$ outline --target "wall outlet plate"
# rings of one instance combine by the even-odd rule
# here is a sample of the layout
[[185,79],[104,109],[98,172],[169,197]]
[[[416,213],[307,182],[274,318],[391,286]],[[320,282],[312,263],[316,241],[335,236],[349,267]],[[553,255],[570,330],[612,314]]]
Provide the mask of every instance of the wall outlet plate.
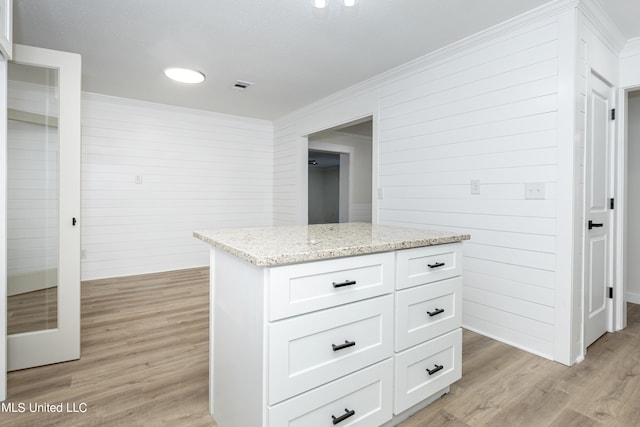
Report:
[[545,199],[545,183],[525,183],[525,199],[530,200],[541,200]]

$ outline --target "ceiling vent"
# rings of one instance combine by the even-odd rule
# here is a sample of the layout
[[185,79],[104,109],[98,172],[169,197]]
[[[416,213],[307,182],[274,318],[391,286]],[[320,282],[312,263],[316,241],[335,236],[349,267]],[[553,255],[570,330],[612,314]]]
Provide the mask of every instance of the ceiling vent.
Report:
[[244,90],[248,88],[250,86],[254,84],[254,83],[246,81],[238,80],[237,80],[233,87],[238,90]]

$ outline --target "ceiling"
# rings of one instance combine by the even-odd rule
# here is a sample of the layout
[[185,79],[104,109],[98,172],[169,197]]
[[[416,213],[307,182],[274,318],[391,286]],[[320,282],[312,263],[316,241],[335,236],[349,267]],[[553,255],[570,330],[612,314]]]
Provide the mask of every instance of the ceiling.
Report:
[[[14,42],[22,44],[79,53],[83,60],[82,86],[84,91],[271,120],[331,94],[412,60],[458,40],[543,4],[549,0],[360,0],[355,9],[344,8],[335,0],[329,0],[330,6],[321,12],[313,8],[310,0],[108,0],[14,0]],[[640,36],[640,3],[636,0],[599,0],[627,38]],[[205,73],[207,78],[203,84],[193,86],[171,82],[162,74],[163,69],[174,66],[194,68]],[[253,86],[243,91],[232,88],[237,79],[252,82]]]

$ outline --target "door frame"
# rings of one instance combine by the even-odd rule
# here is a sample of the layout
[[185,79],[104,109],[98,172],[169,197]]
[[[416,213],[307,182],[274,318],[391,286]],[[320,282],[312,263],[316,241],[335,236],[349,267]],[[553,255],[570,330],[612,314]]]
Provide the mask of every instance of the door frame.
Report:
[[[317,133],[325,131],[335,130],[367,121],[372,121],[372,135],[371,142],[372,146],[371,171],[372,175],[371,180],[372,203],[371,210],[373,224],[378,224],[378,134],[377,114],[369,112],[360,116],[347,120],[343,120],[316,129],[303,131],[297,136],[299,173],[298,176],[301,177],[301,181],[298,193],[298,224],[303,225],[308,225],[308,165],[309,137]],[[350,187],[352,186],[353,167],[352,169],[353,155],[350,155],[350,167],[349,171],[350,179]],[[350,206],[351,204],[352,188],[350,188]]]
[[0,154],[0,171],[4,171],[0,175],[0,319],[4,319],[0,327],[0,402],[6,400],[7,396],[7,311],[6,245],[6,217],[7,191],[6,191],[7,151],[7,99],[8,95],[7,80],[7,73],[8,61],[0,55],[0,139],[1,143]]
[[[58,69],[60,109],[58,125],[59,157],[64,152],[65,162],[77,164],[77,167],[66,167],[59,161],[59,191],[64,187],[64,193],[59,193],[59,237],[58,248],[59,266],[66,266],[58,268],[58,327],[54,329],[7,335],[7,369],[13,370],[76,359],[80,358],[80,226],[76,223],[80,219],[81,177],[80,169],[81,159],[81,56],[77,54],[19,45],[14,45],[13,61],[17,63]],[[21,352],[29,353],[29,357],[25,357]],[[60,345],[62,339],[64,344]]]
[[614,308],[613,331],[618,331],[627,327],[627,309],[626,305],[627,299],[626,293],[628,276],[627,272],[626,229],[628,218],[627,206],[628,188],[627,179],[629,167],[627,156],[628,150],[628,98],[629,92],[640,90],[640,85],[620,87],[617,91],[618,99],[616,125],[616,150],[615,161],[616,172],[615,176],[616,182],[616,207],[614,211],[615,219],[617,225],[615,237],[615,248],[617,255],[615,262],[616,273],[615,271],[616,285],[614,291]]

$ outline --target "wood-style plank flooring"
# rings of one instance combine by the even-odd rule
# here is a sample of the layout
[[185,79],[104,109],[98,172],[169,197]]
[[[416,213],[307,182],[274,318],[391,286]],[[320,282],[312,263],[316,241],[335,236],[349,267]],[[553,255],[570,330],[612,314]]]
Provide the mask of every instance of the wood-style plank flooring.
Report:
[[45,289],[7,297],[7,334],[14,334],[49,329],[53,329],[57,328],[57,286]]
[[[9,373],[8,384],[9,402],[27,404],[27,413],[0,413],[0,426],[215,426],[207,408],[208,384],[208,268],[183,271],[87,282],[83,283],[82,358],[76,361]],[[463,350],[463,378],[452,386],[451,393],[402,423],[401,427],[522,426],[582,427],[603,426],[631,427],[640,425],[640,306],[629,305],[628,328],[621,332],[605,335],[592,346],[585,361],[570,368],[530,354],[474,333],[465,331]],[[74,414],[28,413],[29,403],[60,403],[78,404],[87,403],[87,412]]]

